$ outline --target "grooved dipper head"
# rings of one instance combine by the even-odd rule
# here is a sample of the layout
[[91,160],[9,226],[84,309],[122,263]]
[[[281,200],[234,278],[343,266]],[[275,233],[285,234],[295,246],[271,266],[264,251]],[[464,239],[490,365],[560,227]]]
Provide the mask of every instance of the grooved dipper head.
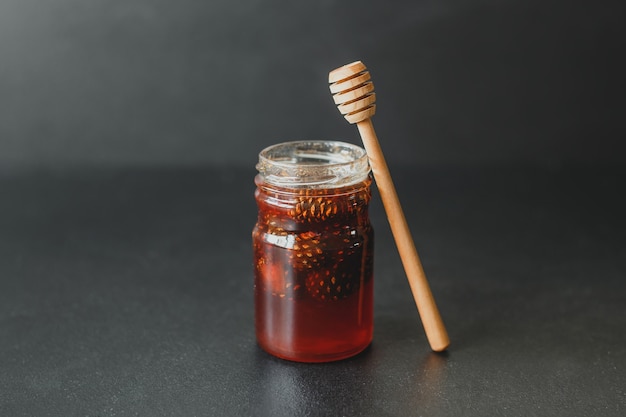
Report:
[[329,74],[330,90],[341,114],[343,114],[346,120],[352,124],[357,123],[372,117],[375,113],[375,100],[374,85],[370,79],[370,75],[365,66],[361,61],[356,61],[333,70]]

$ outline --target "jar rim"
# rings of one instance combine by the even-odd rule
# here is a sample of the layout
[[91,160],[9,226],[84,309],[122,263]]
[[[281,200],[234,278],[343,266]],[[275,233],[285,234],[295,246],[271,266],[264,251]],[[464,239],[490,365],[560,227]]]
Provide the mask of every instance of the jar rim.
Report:
[[370,171],[369,161],[366,152],[362,147],[342,141],[307,140],[278,143],[264,148],[259,154],[259,160],[256,167],[263,180],[272,185],[294,188],[310,187],[315,188],[327,188],[345,186],[361,182],[368,178]]

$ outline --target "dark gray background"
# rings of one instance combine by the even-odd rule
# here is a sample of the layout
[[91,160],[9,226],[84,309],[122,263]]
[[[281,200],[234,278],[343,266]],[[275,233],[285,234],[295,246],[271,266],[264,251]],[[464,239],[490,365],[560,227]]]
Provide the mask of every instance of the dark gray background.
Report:
[[363,60],[372,72],[380,105],[375,123],[390,162],[401,164],[472,164],[486,162],[534,162],[554,164],[573,162],[614,162],[624,160],[618,150],[626,133],[624,87],[626,37],[623,1],[578,2],[562,1],[403,1],[381,2],[324,1],[307,2],[279,1],[112,0],[108,1],[58,0],[54,1],[4,0],[0,3],[0,162],[4,165],[50,166],[65,165],[124,165],[237,164],[251,166],[260,147],[281,141],[305,138],[357,140],[355,130],[340,118],[331,101],[326,82],[327,71],[356,59]]
[[[363,2],[332,1],[0,0],[0,416],[9,416],[427,416],[625,416],[626,406],[626,225],[624,141],[625,2],[577,2],[561,1],[443,1]],[[445,355],[430,352],[375,186],[370,215],[376,232],[374,342],[361,356],[330,364],[296,364],[271,357],[255,345],[250,234],[256,219],[253,178],[257,152],[266,145],[299,138],[344,139],[358,144],[358,133],[339,116],[326,87],[327,71],[359,58],[371,69],[380,103],[375,123],[426,272],[453,344]]]

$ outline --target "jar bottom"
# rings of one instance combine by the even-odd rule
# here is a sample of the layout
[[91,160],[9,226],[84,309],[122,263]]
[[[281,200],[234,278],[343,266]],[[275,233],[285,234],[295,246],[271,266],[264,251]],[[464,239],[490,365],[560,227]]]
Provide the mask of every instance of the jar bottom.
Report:
[[371,334],[363,343],[352,345],[343,350],[337,350],[329,353],[309,352],[301,352],[290,350],[283,350],[272,345],[267,345],[259,338],[257,338],[257,343],[263,350],[272,355],[281,359],[290,361],[306,363],[321,363],[339,361],[355,356],[366,350],[371,345],[372,339]]
[[269,353],[280,358],[300,362],[329,362],[348,358],[361,352],[369,346],[373,337],[373,279],[365,280],[359,291],[340,301],[320,302],[312,298],[303,298],[297,301],[272,295],[270,292],[262,291],[257,287],[255,302],[256,312],[255,317],[256,337],[258,345]]

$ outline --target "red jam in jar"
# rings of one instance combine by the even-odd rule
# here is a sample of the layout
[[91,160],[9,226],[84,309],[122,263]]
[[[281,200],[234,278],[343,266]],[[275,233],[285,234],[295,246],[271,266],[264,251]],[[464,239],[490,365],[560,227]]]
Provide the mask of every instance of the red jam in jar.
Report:
[[264,350],[280,358],[303,362],[323,362],[343,359],[359,353],[371,343],[373,331],[373,230],[369,222],[368,209],[370,198],[370,170],[366,153],[359,146],[333,141],[284,142],[265,149],[259,154],[258,173],[255,179],[257,187],[255,195],[258,206],[258,220],[253,232],[255,321],[257,341]]

